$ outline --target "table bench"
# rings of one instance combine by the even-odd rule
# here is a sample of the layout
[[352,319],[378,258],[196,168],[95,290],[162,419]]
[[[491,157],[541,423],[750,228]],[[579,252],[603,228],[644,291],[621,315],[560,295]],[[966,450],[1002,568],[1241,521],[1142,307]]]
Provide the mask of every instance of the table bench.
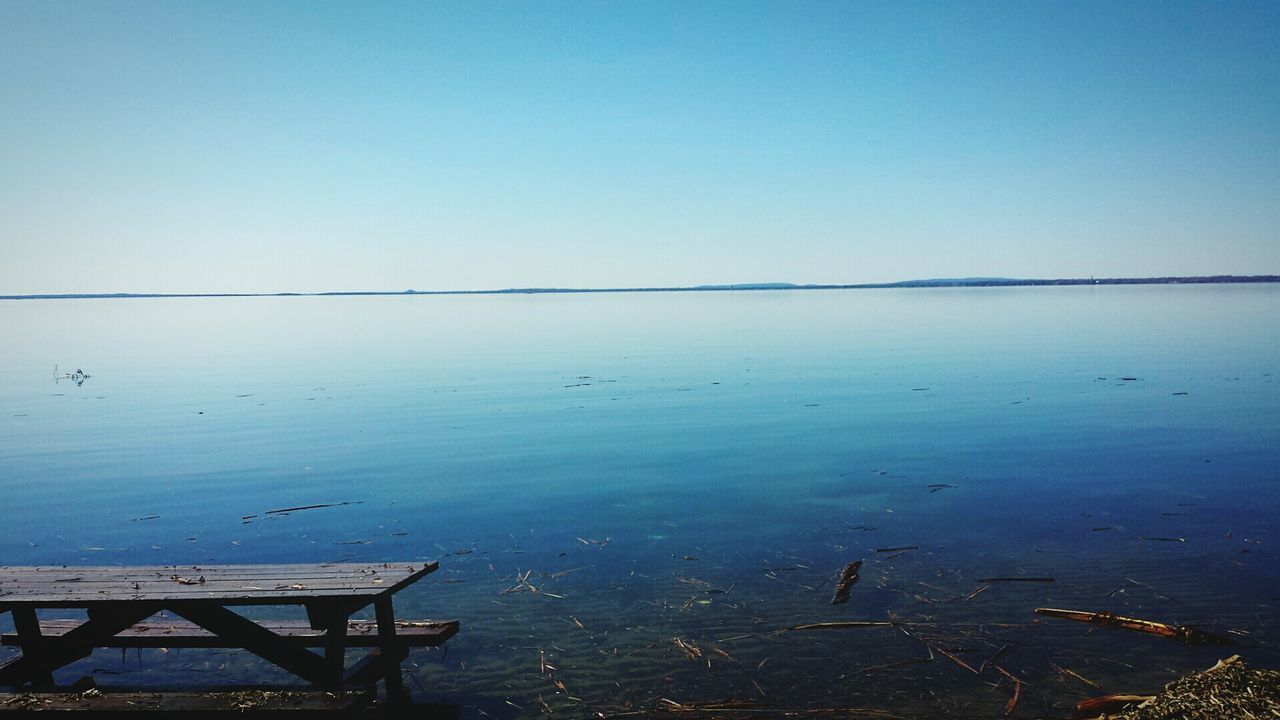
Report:
[[[52,671],[86,656],[97,647],[244,648],[315,685],[335,689],[384,680],[389,702],[403,698],[400,664],[410,647],[439,646],[458,631],[458,622],[396,621],[391,596],[439,567],[432,563],[106,567],[0,567],[0,612],[11,611],[16,632],[4,634],[0,641],[22,647],[22,655],[0,665],[0,685],[52,685]],[[305,607],[307,622],[253,621],[230,609],[241,606],[291,606]],[[84,609],[87,621],[38,619],[36,610]],[[371,648],[371,652],[348,669],[344,658],[347,648]],[[375,621],[351,620],[352,614],[372,604]],[[324,648],[321,655],[308,648]]]

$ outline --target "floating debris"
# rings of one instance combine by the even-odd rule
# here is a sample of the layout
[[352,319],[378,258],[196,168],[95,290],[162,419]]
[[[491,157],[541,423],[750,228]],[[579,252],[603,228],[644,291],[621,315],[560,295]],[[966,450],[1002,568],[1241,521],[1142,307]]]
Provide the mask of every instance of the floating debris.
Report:
[[1101,690],[1101,686],[1093,681],[1072,670],[1060,666],[1050,661],[1050,665],[1060,673],[1080,681],[1096,689]]
[[908,660],[885,664],[869,666],[862,668],[859,672],[864,674],[868,674],[874,672],[896,669],[913,665],[932,662],[933,658],[914,658]]
[[1009,644],[1005,644],[1000,648],[988,659],[983,662],[979,669],[979,674],[989,665],[1004,673],[995,663],[1012,652],[1015,648]]
[[683,639],[678,637],[673,637],[673,643],[679,647],[684,654],[692,660],[696,660],[702,657],[703,653],[702,649],[696,645]]
[[1057,581],[1052,577],[995,577],[993,578],[986,578],[978,579],[977,582],[982,584],[1001,583],[1028,582],[1041,583],[1052,583]]
[[787,632],[809,630],[842,629],[855,629],[879,627],[895,627],[911,624],[892,621],[835,621],[800,624],[780,629],[774,634],[779,634]]
[[940,647],[931,645],[929,645],[930,650],[935,650],[959,666],[975,674],[979,674],[979,671],[964,661],[956,655]]
[[918,546],[902,546],[900,547],[895,547],[877,548],[874,552],[881,553],[888,553],[905,551],[918,549]]
[[[690,715],[712,718],[735,717],[810,718],[830,717],[851,720],[899,720],[902,716],[887,711],[871,708],[845,706],[826,708],[797,708],[763,704],[748,700],[733,699],[724,701],[696,703],[690,702],[681,703],[667,698],[659,698],[655,712],[659,714]],[[626,714],[626,716],[655,716],[654,712],[645,710]],[[607,717],[624,717],[615,713]]]
[[1092,718],[1104,715],[1109,715],[1113,712],[1122,710],[1131,705],[1153,700],[1156,696],[1148,695],[1122,694],[1112,694],[1086,699],[1077,703],[1076,710],[1077,717]]
[[1170,542],[1184,543],[1187,541],[1183,538],[1177,537],[1157,537],[1139,536],[1137,540],[1147,541]]
[[992,667],[1015,683],[1014,691],[1004,710],[1004,716],[1009,716],[1014,712],[1021,698],[1023,683],[1021,679],[998,666],[993,665]]
[[836,585],[831,604],[843,604],[848,601],[851,588],[859,580],[859,571],[862,561],[858,560],[849,563],[842,571]]
[[[359,504],[363,504],[363,501],[344,501],[333,503],[325,503],[308,505],[268,510],[263,513],[265,515],[277,515],[308,510],[343,506]],[[257,516],[245,516],[241,519],[246,519]]]
[[1188,626],[1176,626],[1164,623],[1115,615],[1109,612],[1100,612],[1069,610],[1046,608],[1035,608],[1035,614],[1070,620],[1106,627],[1111,627],[1149,633],[1180,640],[1187,644],[1235,644],[1231,638],[1204,631]]
[[70,373],[66,372],[59,374],[57,365],[56,364],[53,373],[55,382],[62,380],[69,380],[73,382],[78,386],[82,386],[86,380],[91,376],[80,369]]

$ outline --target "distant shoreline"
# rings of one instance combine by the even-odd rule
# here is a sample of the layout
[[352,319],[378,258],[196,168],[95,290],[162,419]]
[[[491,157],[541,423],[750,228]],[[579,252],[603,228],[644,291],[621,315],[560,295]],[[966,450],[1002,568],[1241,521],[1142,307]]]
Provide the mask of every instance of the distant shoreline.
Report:
[[1280,275],[1237,276],[1233,275],[1127,278],[1013,279],[1009,278],[970,278],[911,280],[888,283],[828,284],[757,283],[677,287],[589,288],[519,288],[488,290],[446,290],[362,291],[223,293],[83,293],[0,295],[0,300],[177,298],[284,297],[448,295],[570,294],[595,293],[692,292],[812,290],[995,287],[1109,285],[1209,284],[1241,284],[1280,283]]

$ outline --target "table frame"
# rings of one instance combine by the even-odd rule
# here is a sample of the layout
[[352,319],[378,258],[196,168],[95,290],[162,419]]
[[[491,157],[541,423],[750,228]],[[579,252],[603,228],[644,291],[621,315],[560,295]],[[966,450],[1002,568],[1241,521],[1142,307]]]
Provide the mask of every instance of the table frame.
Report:
[[[338,577],[350,572],[353,579],[369,578],[388,568],[397,570],[399,579],[385,587],[351,582],[348,593],[337,587],[310,592],[296,584],[272,591],[254,587],[252,592],[200,591],[200,587],[165,591],[143,590],[136,582],[122,592],[99,590],[88,596],[78,587],[64,594],[51,591],[42,577],[38,590],[23,591],[22,577],[38,577],[41,571],[64,574],[77,572],[77,568],[0,568],[0,612],[11,611],[23,655],[0,665],[0,685],[52,686],[54,670],[89,655],[95,647],[103,647],[118,633],[163,611],[171,612],[217,636],[226,647],[244,649],[310,682],[331,690],[342,689],[352,677],[383,676],[389,701],[399,701],[405,693],[399,666],[406,646],[397,641],[392,595],[438,567],[434,562],[421,565],[279,565],[283,578],[302,568],[319,568]],[[289,642],[269,628],[230,609],[235,606],[282,606],[303,605],[312,628],[326,631],[322,654]],[[375,649],[346,673],[347,624],[354,613],[370,605],[374,607],[378,639]],[[43,636],[36,610],[76,608],[87,610],[88,620],[59,636]],[[188,574],[234,573],[236,569],[263,566],[206,566],[181,569]],[[121,573],[166,576],[174,567],[118,568]],[[175,582],[193,584],[174,573]]]

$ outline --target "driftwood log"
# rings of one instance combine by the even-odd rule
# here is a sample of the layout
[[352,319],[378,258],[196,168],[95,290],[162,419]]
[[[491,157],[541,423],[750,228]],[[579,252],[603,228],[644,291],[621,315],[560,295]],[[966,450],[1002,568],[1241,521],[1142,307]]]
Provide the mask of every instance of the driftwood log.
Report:
[[1068,610],[1049,608],[1036,608],[1035,612],[1040,615],[1082,622],[1105,627],[1118,628],[1147,633],[1180,640],[1187,644],[1235,644],[1230,638],[1187,626],[1178,626],[1152,621],[1121,616],[1108,612],[1099,612]]
[[833,604],[843,604],[848,601],[851,588],[859,580],[859,569],[863,561],[859,560],[851,562],[843,569],[837,582],[831,602]]

